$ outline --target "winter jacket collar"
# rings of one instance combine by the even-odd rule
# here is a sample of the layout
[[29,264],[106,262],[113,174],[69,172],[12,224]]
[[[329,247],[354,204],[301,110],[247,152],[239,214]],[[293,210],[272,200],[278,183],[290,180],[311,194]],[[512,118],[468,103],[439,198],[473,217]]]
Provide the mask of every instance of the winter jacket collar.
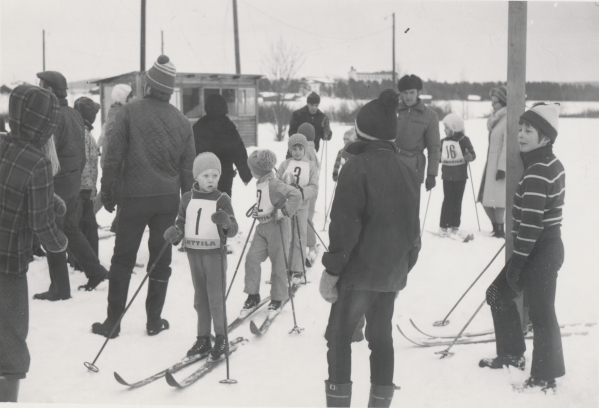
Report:
[[356,155],[370,151],[377,150],[387,150],[398,154],[399,150],[394,141],[380,140],[359,140],[348,145],[346,150],[348,154]]
[[548,145],[523,154],[521,156],[524,163],[525,168],[527,168],[534,164],[538,163],[552,156],[553,156],[552,145]]
[[324,114],[319,110],[321,109],[317,109],[317,112],[315,114],[311,114],[309,111],[309,110],[307,105],[300,109],[300,111],[306,111],[304,112],[312,117],[315,117],[319,115],[320,114]]
[[446,136],[445,140],[450,141],[458,141],[461,139],[465,136],[463,132],[456,132],[450,136]]
[[261,177],[257,182],[258,184],[261,183],[265,182],[271,179],[275,176],[275,174],[272,170],[271,172]]
[[197,199],[205,199],[212,200],[217,199],[223,194],[217,189],[212,190],[214,191],[209,192],[205,192],[200,190],[197,182],[194,182],[191,192],[192,194],[192,198]]
[[60,106],[68,106],[68,100],[65,98],[58,98],[58,99]]
[[492,131],[492,130],[495,126],[503,117],[507,115],[507,107],[502,107],[497,111],[492,113],[487,122],[487,127],[489,132]]
[[425,105],[423,101],[419,98],[418,99],[416,104],[412,106],[408,106],[402,101],[399,102],[398,111],[406,110],[411,109],[415,109],[419,111],[424,112],[425,108]]

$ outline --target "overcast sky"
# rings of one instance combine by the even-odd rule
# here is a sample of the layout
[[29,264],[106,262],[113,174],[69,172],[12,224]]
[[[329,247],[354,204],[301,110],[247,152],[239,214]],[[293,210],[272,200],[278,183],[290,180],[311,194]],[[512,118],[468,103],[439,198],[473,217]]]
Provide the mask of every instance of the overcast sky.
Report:
[[[280,38],[303,53],[305,59],[298,76],[346,77],[351,66],[362,72],[390,70],[392,45],[391,14],[396,14],[396,58],[400,74],[414,73],[426,79],[442,81],[505,81],[507,76],[507,31],[508,3],[480,1],[454,2],[419,2],[360,0],[238,0],[242,74],[264,74],[270,44]],[[69,81],[111,76],[140,69],[140,0],[0,0],[0,33],[1,81],[6,84],[16,80],[35,81],[35,73],[42,70],[42,30],[46,29],[46,70],[60,70]],[[150,66],[160,53],[160,31],[164,30],[164,50],[180,72],[235,73],[232,0],[147,0],[147,35],[146,68]],[[528,2],[527,81],[599,81],[599,2]]]

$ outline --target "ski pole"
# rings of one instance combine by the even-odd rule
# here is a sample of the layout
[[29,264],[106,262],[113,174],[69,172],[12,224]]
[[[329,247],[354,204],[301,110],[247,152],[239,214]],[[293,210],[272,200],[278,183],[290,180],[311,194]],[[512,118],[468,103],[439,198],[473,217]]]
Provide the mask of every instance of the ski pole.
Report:
[[325,214],[325,225],[326,227],[326,222],[330,213],[332,206],[333,201],[335,196],[337,182],[335,182],[334,187],[333,193],[331,198],[327,212]]
[[305,260],[303,252],[303,245],[301,239],[301,235],[299,223],[297,216],[295,216],[295,220],[297,228],[298,235],[300,247],[300,252],[302,263],[303,272],[304,278],[304,284],[308,284],[307,283],[305,264]]
[[461,301],[468,292],[480,278],[495,260],[499,254],[505,247],[505,242],[489,263],[465,292],[464,293],[442,321],[436,321],[432,326],[446,326],[449,322],[447,319],[449,316]]
[[308,218],[308,222],[309,224],[312,228],[315,234],[318,238],[326,250],[327,252],[328,250],[328,248],[319,235],[315,229],[315,228],[311,221]]
[[325,231],[326,224],[327,202],[326,204],[327,194],[327,179],[326,174],[328,174],[327,168],[328,160],[327,161],[328,153],[328,144],[326,139],[324,139],[323,138],[324,142],[323,152],[325,152],[324,158],[325,164],[325,190],[324,195],[325,201],[324,199],[325,218],[322,231]]
[[[279,227],[283,248],[283,254],[286,267],[286,271],[288,286],[289,297],[290,297],[294,322],[294,326],[289,334],[296,333],[298,334],[305,329],[299,328],[297,324],[296,315],[294,305],[294,299],[292,287],[291,282],[289,275],[290,272],[289,265],[293,257],[293,250],[290,251],[290,259],[288,264],[285,245],[284,241],[283,228],[281,223],[279,223]],[[291,247],[293,249],[294,225],[292,221],[292,234]]]
[[113,327],[103,345],[95,358],[92,363],[84,362],[84,365],[91,371],[96,373],[99,372],[99,368],[96,367],[95,364],[101,354],[107,343],[111,338],[114,332],[119,325],[123,318],[144,284],[154,269],[163,254],[170,244],[170,242],[166,241],[154,262],[151,266],[135,293],[124,310],[116,323]]
[[426,220],[426,218],[430,202],[430,200],[432,193],[432,188],[429,192],[429,197],[427,202],[427,206],[425,211],[425,215],[423,221],[420,237],[422,237],[423,231],[424,233],[424,228]]
[[225,338],[225,353],[227,374],[227,378],[220,381],[220,383],[229,384],[235,384],[238,382],[235,380],[230,378],[229,353],[228,324],[227,320],[226,303],[225,289],[226,285],[226,269],[225,264],[226,252],[225,235],[222,226],[218,224],[218,230],[220,238],[221,246],[221,274],[222,278],[223,310],[223,314]]
[[470,163],[468,163],[468,169],[470,173],[470,177],[473,195],[474,202],[476,215],[478,224],[479,232],[481,231],[478,213],[477,208],[476,198],[474,188],[472,174],[471,170]]
[[225,296],[225,300],[227,299],[235,279],[237,273],[239,269],[241,261],[242,261],[246,248],[250,238],[257,219],[255,217],[252,224],[252,225],[245,243],[240,257],[231,282]]
[[447,349],[437,352],[434,353],[437,354],[441,354],[441,359],[446,357],[450,357],[454,354],[450,352],[449,351],[458,340],[462,334],[471,322],[481,309],[486,302],[486,298],[480,305],[472,316],[466,324],[459,333],[454,339],[452,343]]

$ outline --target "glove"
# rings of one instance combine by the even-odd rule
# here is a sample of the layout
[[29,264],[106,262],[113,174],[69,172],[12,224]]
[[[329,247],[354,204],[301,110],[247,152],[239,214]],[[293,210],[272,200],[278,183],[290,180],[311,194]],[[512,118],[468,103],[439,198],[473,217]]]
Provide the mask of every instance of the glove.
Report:
[[473,158],[472,154],[468,151],[467,150],[464,156],[465,161],[468,163],[472,161],[473,159]]
[[522,290],[519,285],[518,282],[522,269],[523,263],[517,262],[512,259],[511,258],[507,267],[506,276],[508,283],[510,287],[515,293],[519,294]]
[[287,215],[288,217],[287,213],[280,209],[276,209],[273,217],[275,221],[275,222],[280,223]]
[[67,208],[65,203],[58,195],[54,194],[54,200],[53,204],[55,215],[59,217],[64,217],[66,213]]
[[101,201],[107,211],[110,213],[114,212],[115,208],[115,203],[112,196],[112,193],[107,192],[103,190],[101,192]]
[[436,186],[436,183],[435,176],[431,175],[428,175],[425,182],[426,191],[429,191]]
[[506,174],[505,171],[501,170],[497,170],[496,176],[496,180],[506,179],[505,178]]
[[283,176],[283,182],[288,185],[292,185],[295,183],[295,179],[292,173],[285,173]]
[[330,303],[336,303],[338,296],[338,290],[336,286],[340,276],[331,275],[328,271],[324,270],[321,277],[319,289],[320,293],[324,300]]
[[176,226],[170,226],[165,232],[163,236],[165,240],[173,245],[177,245],[183,237],[183,232],[179,230]]
[[223,210],[219,210],[217,211],[211,215],[211,219],[214,224],[221,225],[225,230],[228,226],[230,222],[230,218],[228,214],[224,211]]

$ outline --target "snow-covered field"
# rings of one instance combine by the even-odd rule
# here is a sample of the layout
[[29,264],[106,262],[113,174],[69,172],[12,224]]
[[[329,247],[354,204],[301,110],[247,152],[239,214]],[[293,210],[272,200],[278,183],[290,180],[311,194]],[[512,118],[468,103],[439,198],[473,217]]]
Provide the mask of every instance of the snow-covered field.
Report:
[[[100,373],[89,373],[82,363],[93,361],[105,339],[91,333],[91,324],[105,319],[108,282],[103,282],[94,292],[77,292],[77,286],[87,282],[83,273],[71,271],[72,299],[58,302],[30,301],[30,330],[28,339],[32,360],[27,379],[21,382],[20,402],[33,403],[236,406],[325,406],[324,381],[327,377],[325,330],[330,306],[318,294],[318,284],[322,269],[320,261],[308,272],[309,284],[298,291],[295,303],[298,324],[305,329],[300,335],[289,335],[293,322],[290,304],[281,313],[266,335],[260,339],[251,334],[248,321],[232,333],[231,337],[243,336],[250,341],[231,356],[231,377],[239,381],[235,386],[218,383],[227,376],[224,364],[187,389],[174,390],[162,379],[140,389],[129,390],[115,381],[113,371],[133,382],[162,370],[183,356],[195,341],[196,315],[193,305],[193,291],[187,259],[184,253],[173,251],[173,271],[163,315],[171,323],[171,328],[155,337],[148,337],[145,330],[145,286],[124,319],[120,336],[109,342],[96,364]],[[512,391],[511,384],[526,379],[530,371],[480,369],[478,359],[495,355],[495,343],[454,347],[455,356],[441,360],[434,352],[443,348],[418,348],[409,343],[394,329],[395,363],[395,383],[402,388],[394,394],[393,407],[596,407],[598,403],[598,328],[587,328],[589,335],[565,337],[563,342],[567,374],[558,380],[558,395],[519,394]],[[424,233],[419,262],[410,274],[407,286],[397,299],[393,324],[399,324],[410,338],[422,338],[409,324],[410,317],[425,331],[447,335],[457,333],[482,301],[487,287],[501,268],[504,256],[500,256],[452,314],[449,325],[443,328],[432,327],[433,322],[441,320],[501,246],[502,241],[488,236],[491,226],[480,205],[478,209],[482,232],[478,231],[471,187],[467,186],[463,204],[462,229],[474,233],[475,241],[465,244]],[[555,151],[567,170],[567,189],[563,234],[566,250],[566,259],[559,276],[556,305],[559,323],[598,322],[597,294],[599,269],[594,257],[599,246],[599,218],[595,213],[599,199],[599,165],[595,155],[599,148],[599,119],[562,119]],[[244,215],[255,199],[255,183],[245,185],[236,177],[233,189],[233,204],[240,226],[240,234],[229,241],[234,253],[229,256],[228,279],[232,277],[252,222]],[[328,234],[323,232],[324,214],[332,193],[332,166],[347,126],[333,124],[333,138],[326,148],[327,170],[323,164],[315,224],[322,239],[328,243]],[[369,351],[365,341],[353,345],[353,406],[366,406],[369,389]],[[484,119],[467,120],[466,129],[478,156],[472,167],[475,189],[479,184],[487,149],[487,133]],[[29,266],[29,295],[47,290],[49,278],[45,259],[37,259]],[[235,318],[246,297],[243,291],[243,261],[227,304],[229,321]],[[432,192],[425,230],[437,231],[442,199],[442,186],[440,181]],[[287,142],[275,142],[268,125],[260,125],[259,146],[275,151],[280,160],[284,158]],[[485,306],[472,323],[469,331],[491,329],[492,323],[489,307]],[[109,267],[115,238],[100,240],[101,263]],[[130,298],[145,275],[145,269],[135,268],[129,292]],[[108,226],[113,216],[103,210],[97,214],[99,225]],[[144,241],[138,253],[138,262],[147,263],[148,251]],[[174,375],[179,380],[196,368],[192,366]],[[423,216],[429,196],[423,189],[421,207]],[[269,261],[264,264],[263,282],[269,278]],[[527,361],[532,357],[532,341],[527,340]],[[261,291],[263,297],[269,294],[269,286],[263,283]],[[264,317],[264,310],[255,314],[258,321]]]

